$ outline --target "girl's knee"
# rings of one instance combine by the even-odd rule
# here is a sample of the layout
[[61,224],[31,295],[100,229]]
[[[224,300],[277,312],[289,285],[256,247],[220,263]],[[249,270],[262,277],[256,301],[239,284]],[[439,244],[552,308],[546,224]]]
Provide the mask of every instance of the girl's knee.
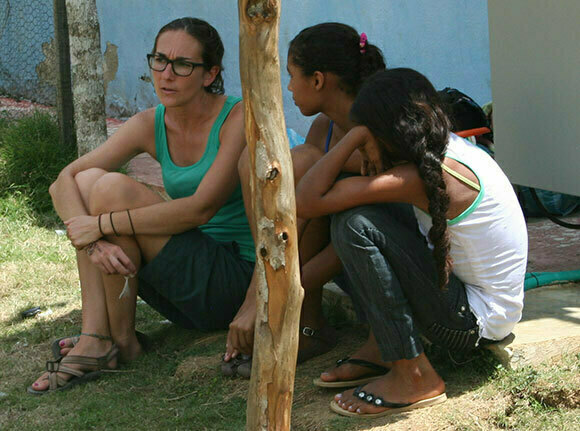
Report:
[[292,162],[293,163],[295,182],[297,183],[304,175],[324,154],[321,150],[314,146],[308,144],[304,144],[298,146],[291,150]]
[[358,207],[333,215],[331,221],[331,235],[332,243],[338,246],[360,242],[363,237],[363,233],[372,225],[367,218],[358,211]]

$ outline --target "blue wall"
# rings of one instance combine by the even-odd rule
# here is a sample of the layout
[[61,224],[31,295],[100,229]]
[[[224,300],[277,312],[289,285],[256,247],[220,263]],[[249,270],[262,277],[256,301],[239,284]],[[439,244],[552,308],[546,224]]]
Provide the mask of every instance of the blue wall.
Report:
[[[283,91],[287,125],[302,134],[306,133],[311,120],[303,117],[293,104],[291,96],[287,90],[286,55],[289,42],[304,27],[326,21],[344,22],[367,34],[370,42],[379,46],[383,50],[389,67],[404,66],[415,68],[428,76],[437,88],[449,86],[460,89],[482,104],[491,100],[487,1],[465,0],[282,0],[282,16],[280,26],[280,49]],[[241,95],[238,66],[239,22],[236,0],[122,0],[97,0],[103,49],[110,43],[118,47],[118,69],[114,80],[109,83],[106,98],[109,115],[126,116],[157,104],[144,55],[151,50],[157,30],[171,20],[183,16],[196,16],[210,22],[221,33],[226,49],[224,65],[226,90],[229,94]],[[4,37],[19,38],[18,49],[28,49],[24,35],[19,35],[15,21],[8,32],[4,32]],[[33,88],[35,69],[23,71],[18,63],[21,78],[28,81],[23,87]],[[52,24],[49,20],[47,28],[41,30],[46,33],[43,41],[51,41]],[[18,0],[24,3],[38,4],[38,0]],[[2,55],[0,69],[7,66]],[[0,88],[3,79],[0,73]]]
[[[287,90],[286,55],[289,42],[304,27],[326,21],[344,22],[367,34],[370,42],[379,46],[383,50],[389,67],[403,66],[415,68],[428,76],[437,89],[449,86],[463,90],[481,104],[491,101],[487,2],[468,0],[283,0],[280,27],[280,49],[284,101],[287,125],[302,134],[306,133],[311,119],[304,118],[293,104],[291,96]],[[159,28],[172,19],[183,16],[195,16],[207,20],[220,32],[226,48],[225,63],[226,91],[230,94],[241,95],[238,67],[238,14],[236,0],[197,0],[148,1],[145,8],[142,0],[98,0],[103,48],[109,42],[118,46],[119,68],[115,80],[109,84],[107,102],[121,112],[133,112],[156,104],[151,84],[138,78],[149,75],[144,55],[151,50],[154,38]]]

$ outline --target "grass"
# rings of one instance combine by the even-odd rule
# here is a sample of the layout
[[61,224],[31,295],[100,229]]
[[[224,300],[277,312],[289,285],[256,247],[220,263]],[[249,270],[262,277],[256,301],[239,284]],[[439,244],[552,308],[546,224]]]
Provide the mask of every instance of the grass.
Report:
[[[59,133],[54,117],[48,113],[36,112],[32,115],[11,121],[6,118],[0,119],[0,193],[4,198],[16,195],[21,197],[20,203],[28,209],[29,216],[36,217],[38,222],[42,224],[56,220],[56,215],[52,209],[52,202],[47,192],[49,184],[55,179],[62,168],[76,157],[76,148],[59,144]],[[2,213],[11,214],[2,209]]]
[[[67,391],[39,397],[28,395],[25,388],[42,372],[45,360],[49,358],[50,342],[60,336],[79,333],[81,306],[74,251],[65,237],[56,233],[54,223],[42,224],[39,220],[51,220],[46,214],[35,212],[37,194],[27,194],[23,186],[0,196],[0,344],[0,429],[4,431],[45,429],[50,430],[240,430],[245,428],[247,381],[221,377],[216,370],[225,341],[225,331],[210,333],[187,331],[165,323],[162,317],[141,302],[137,308],[137,328],[152,337],[155,349],[134,362],[104,376],[99,380]],[[446,382],[449,401],[439,407],[368,421],[338,417],[329,411],[328,404],[334,392],[312,386],[311,381],[322,370],[331,366],[336,359],[352,352],[364,340],[364,330],[354,324],[342,328],[339,345],[332,351],[297,368],[292,421],[293,429],[298,431],[395,430],[423,429],[438,430],[580,430],[580,357],[571,355],[538,367],[509,371],[501,367],[489,352],[481,351],[458,364],[443,351],[432,347],[427,353]],[[345,322],[346,317],[337,304],[331,304],[328,311],[336,324]],[[34,306],[41,306],[41,313],[31,318],[23,318],[20,312]]]

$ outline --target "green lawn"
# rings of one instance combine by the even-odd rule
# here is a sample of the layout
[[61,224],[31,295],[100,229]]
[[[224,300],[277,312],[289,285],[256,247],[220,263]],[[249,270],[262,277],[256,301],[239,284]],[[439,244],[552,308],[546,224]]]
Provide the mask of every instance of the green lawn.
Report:
[[[13,182],[0,193],[0,369],[0,430],[240,430],[245,428],[247,381],[221,377],[217,369],[225,341],[225,331],[210,334],[183,330],[167,323],[145,304],[139,303],[137,310],[137,328],[152,337],[154,349],[136,361],[104,376],[99,380],[70,390],[39,397],[27,394],[26,389],[43,370],[52,339],[79,332],[81,303],[73,249],[66,238],[54,232],[62,228],[52,213],[37,203],[42,186],[29,187]],[[327,406],[335,392],[314,387],[310,382],[318,373],[355,349],[365,338],[365,329],[336,318],[335,323],[342,325],[339,345],[334,351],[301,365],[297,370],[292,421],[294,430],[506,430],[580,430],[580,357],[567,356],[537,368],[508,371],[502,368],[486,350],[457,364],[444,352],[433,349],[427,352],[447,384],[448,402],[435,408],[369,421],[344,418],[331,413]],[[5,167],[12,162],[6,158],[6,142],[0,141],[0,184],[6,185]],[[41,313],[31,318],[23,318],[20,312],[35,306],[41,307]],[[342,316],[332,305],[328,311],[334,316]],[[0,121],[0,135],[10,126]]]

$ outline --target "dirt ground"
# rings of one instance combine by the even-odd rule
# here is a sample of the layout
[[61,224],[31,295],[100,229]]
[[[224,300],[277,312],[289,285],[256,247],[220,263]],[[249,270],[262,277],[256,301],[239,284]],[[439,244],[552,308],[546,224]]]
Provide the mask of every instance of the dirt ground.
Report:
[[[346,356],[365,340],[363,336],[351,329],[342,333],[338,347],[326,354],[302,364],[297,368],[292,416],[292,429],[296,431],[379,430],[399,431],[408,430],[506,430],[505,421],[509,422],[511,413],[518,407],[519,395],[496,389],[497,384],[491,383],[494,366],[494,359],[489,351],[485,353],[489,358],[477,357],[471,365],[468,360],[462,365],[456,365],[439,353],[434,360],[434,364],[446,381],[448,401],[443,404],[433,407],[375,419],[354,419],[338,416],[329,409],[329,404],[337,390],[320,388],[313,385],[312,381],[321,371],[332,366],[336,359]],[[181,380],[214,378],[219,355],[190,357],[181,363],[176,372],[175,377]],[[545,382],[539,385],[534,396],[555,407],[580,408],[580,374],[577,378],[576,390],[565,391],[561,389],[550,391],[550,382]],[[248,380],[232,379],[229,383],[230,397],[246,397],[249,385]],[[508,429],[525,429],[516,427]]]

